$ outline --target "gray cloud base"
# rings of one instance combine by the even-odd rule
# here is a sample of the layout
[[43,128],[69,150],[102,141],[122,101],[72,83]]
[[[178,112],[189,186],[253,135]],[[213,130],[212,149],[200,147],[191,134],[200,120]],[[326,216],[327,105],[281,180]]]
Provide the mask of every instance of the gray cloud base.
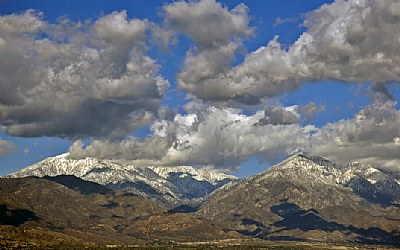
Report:
[[[244,115],[239,109],[210,107],[203,104],[188,104],[188,115],[176,114],[171,120],[156,120],[151,127],[151,135],[142,141],[137,138],[130,138],[120,143],[100,141],[96,141],[84,148],[81,142],[74,143],[70,150],[72,157],[83,158],[81,157],[120,158],[130,160],[139,165],[178,165],[187,164],[199,166],[210,165],[222,168],[235,167],[245,160],[254,155],[258,155],[260,159],[274,161],[278,158],[298,151],[306,142],[310,136],[309,130],[316,130],[313,126],[301,127],[297,122],[306,114],[296,113],[304,107],[293,106],[289,107],[278,106],[267,108],[252,115]],[[156,154],[156,157],[150,157],[149,154]]]
[[[221,169],[234,168],[252,156],[256,156],[259,160],[274,163],[293,153],[302,152],[323,156],[340,163],[356,161],[369,165],[397,170],[400,163],[398,156],[400,145],[400,111],[396,110],[394,102],[389,101],[384,103],[374,103],[366,107],[357,113],[354,118],[339,121],[335,123],[330,123],[320,128],[310,125],[301,126],[298,122],[302,117],[306,117],[309,105],[302,107],[295,106],[285,107],[279,105],[270,107],[247,116],[237,109],[208,107],[201,107],[186,115],[177,114],[172,120],[159,120],[153,123],[150,136],[143,140],[136,138],[129,138],[120,143],[116,142],[95,141],[87,147],[83,146],[81,142],[77,142],[69,149],[73,158],[92,157],[123,159],[129,160],[138,165],[190,165],[201,166],[210,165]],[[302,111],[306,113],[297,113]]]
[[383,103],[377,102],[364,108],[356,114],[354,118],[346,120],[342,120],[335,123],[331,123],[321,128],[315,138],[312,142],[312,146],[310,150],[313,154],[325,156],[335,161],[342,163],[352,161],[358,161],[364,164],[400,171],[400,161],[398,152],[400,152],[400,111],[395,109],[396,102],[388,101]]
[[42,14],[30,10],[20,14],[16,14],[0,17],[0,58],[8,58],[0,63],[0,122],[10,135],[31,137],[42,136],[52,136],[72,138],[119,138],[148,123],[152,116],[157,113],[161,98],[169,83],[158,74],[159,67],[152,58],[145,55],[146,30],[149,26],[145,21],[128,18],[126,12],[114,12],[100,18],[94,22],[74,23],[66,19],[61,19],[53,25],[42,20]]

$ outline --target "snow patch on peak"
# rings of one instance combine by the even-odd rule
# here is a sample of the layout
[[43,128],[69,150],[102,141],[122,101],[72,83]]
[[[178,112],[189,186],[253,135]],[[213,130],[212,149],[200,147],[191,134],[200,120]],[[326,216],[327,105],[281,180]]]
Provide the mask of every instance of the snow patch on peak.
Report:
[[376,182],[377,184],[377,180],[369,179],[371,178],[366,178],[367,181],[374,185]]
[[318,169],[322,171],[325,168],[341,168],[341,166],[331,162],[328,160],[324,158],[315,156],[310,156],[304,153],[298,153],[288,158],[282,162],[272,167],[272,169],[277,168],[284,169],[293,168],[312,169]]
[[[61,159],[62,158],[66,158],[70,156],[70,154],[71,153],[67,152],[59,155],[54,156],[54,158]],[[52,158],[51,156],[50,158]]]

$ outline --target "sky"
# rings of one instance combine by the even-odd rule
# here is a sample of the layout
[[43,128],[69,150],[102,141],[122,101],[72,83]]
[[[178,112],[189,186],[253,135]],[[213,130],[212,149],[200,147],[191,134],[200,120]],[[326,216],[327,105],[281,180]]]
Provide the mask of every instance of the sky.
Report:
[[211,167],[243,177],[255,174],[297,152],[322,156],[341,164],[356,161],[379,168],[400,171],[400,85],[400,0],[343,0],[221,1],[211,0],[189,1],[70,1],[42,1],[2,0],[0,4],[0,175],[6,175],[48,157],[67,152],[74,158],[95,157],[105,159],[120,159],[143,165]]

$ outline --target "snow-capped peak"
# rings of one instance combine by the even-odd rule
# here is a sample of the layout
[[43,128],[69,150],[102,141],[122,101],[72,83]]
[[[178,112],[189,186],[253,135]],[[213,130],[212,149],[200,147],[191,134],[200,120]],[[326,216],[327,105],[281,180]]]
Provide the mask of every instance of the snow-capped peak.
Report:
[[183,199],[200,198],[232,180],[237,177],[219,172],[202,169],[197,169],[190,166],[138,166],[125,162],[92,158],[76,159],[70,158],[68,153],[64,153],[44,160],[12,174],[6,177],[46,176],[69,175],[73,175],[86,180],[91,181],[114,188],[119,188],[137,193],[144,196],[155,195],[161,196],[167,200],[175,199]]
[[376,192],[380,192],[381,187],[386,185],[390,186],[394,197],[398,197],[400,194],[400,186],[396,179],[375,168],[355,162],[350,163],[346,165],[340,165],[332,162],[324,158],[315,156],[310,156],[303,153],[299,153],[292,156],[280,163],[272,167],[268,170],[250,179],[262,181],[271,177],[288,176],[294,181],[304,182],[305,181],[311,184],[320,183],[331,185],[337,185],[345,188],[349,188],[360,191],[361,190],[370,190],[377,189]]

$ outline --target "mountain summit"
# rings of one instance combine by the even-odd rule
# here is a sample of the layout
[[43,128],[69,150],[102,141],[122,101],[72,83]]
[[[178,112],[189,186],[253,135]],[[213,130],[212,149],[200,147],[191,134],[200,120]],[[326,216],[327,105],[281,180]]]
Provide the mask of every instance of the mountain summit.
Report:
[[190,166],[178,166],[174,167],[156,166],[138,166],[111,160],[102,160],[94,158],[76,159],[70,158],[68,152],[54,157],[50,157],[42,161],[7,176],[17,178],[31,176],[41,177],[46,176],[73,175],[84,180],[90,181],[104,185],[109,188],[119,189],[140,195],[157,201],[171,207],[182,203],[199,202],[202,198],[216,189],[231,181],[236,179],[236,177],[215,171],[200,169],[196,169]]

